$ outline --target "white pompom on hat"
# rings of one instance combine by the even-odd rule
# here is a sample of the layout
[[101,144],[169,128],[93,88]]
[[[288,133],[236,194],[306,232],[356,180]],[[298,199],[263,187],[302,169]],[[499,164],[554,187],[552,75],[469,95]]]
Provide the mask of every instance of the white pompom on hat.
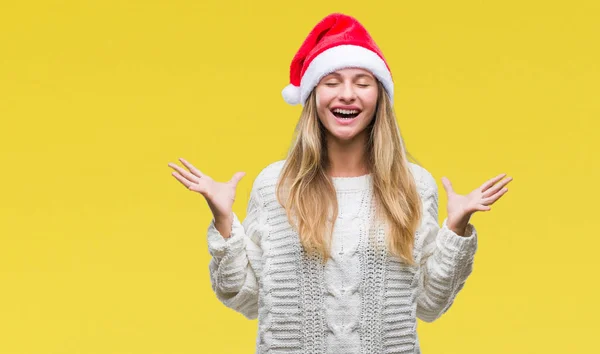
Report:
[[284,99],[288,104],[295,105],[299,104],[301,101],[301,96],[300,87],[296,86],[292,84],[288,84],[282,91],[282,95]]
[[345,68],[360,68],[370,71],[383,85],[392,103],[394,87],[391,72],[381,51],[364,27],[353,17],[338,13],[329,15],[320,21],[309,34],[295,55],[290,66],[290,82],[282,91],[282,96],[287,103],[293,105],[304,104],[310,93],[323,77],[337,70]]

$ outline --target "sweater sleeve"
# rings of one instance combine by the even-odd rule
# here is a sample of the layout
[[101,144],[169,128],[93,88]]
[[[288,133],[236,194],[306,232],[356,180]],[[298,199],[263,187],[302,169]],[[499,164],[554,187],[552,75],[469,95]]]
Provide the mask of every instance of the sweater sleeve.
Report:
[[433,177],[428,172],[426,178],[426,186],[423,197],[423,221],[419,229],[420,237],[424,237],[420,262],[419,289],[417,299],[417,308],[416,313],[417,317],[426,322],[432,322],[442,316],[450,307],[472,271],[474,258],[477,248],[477,232],[473,225],[469,223],[464,236],[459,236],[447,227],[447,218],[443,221],[441,229],[438,223],[438,189]]
[[261,271],[261,261],[262,257],[261,240],[262,231],[266,218],[259,191],[253,186],[248,204],[246,217],[242,223],[234,212],[233,215],[232,232],[230,238],[224,238],[215,227],[215,219],[212,219],[208,228],[208,248],[211,258],[209,266],[211,286],[218,299],[226,306],[242,314],[249,319],[256,319],[258,315],[258,301],[259,279]]

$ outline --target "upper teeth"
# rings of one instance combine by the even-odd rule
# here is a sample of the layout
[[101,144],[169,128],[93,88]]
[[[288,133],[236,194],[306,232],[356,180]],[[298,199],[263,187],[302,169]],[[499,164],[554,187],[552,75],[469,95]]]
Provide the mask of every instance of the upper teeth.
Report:
[[356,114],[360,112],[357,110],[353,110],[337,109],[332,110],[337,113],[348,114]]

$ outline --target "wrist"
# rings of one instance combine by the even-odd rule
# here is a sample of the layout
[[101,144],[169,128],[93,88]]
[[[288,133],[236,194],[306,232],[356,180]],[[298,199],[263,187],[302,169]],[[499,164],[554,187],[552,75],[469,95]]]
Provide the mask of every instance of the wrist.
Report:
[[216,229],[218,230],[222,237],[227,238],[231,237],[233,221],[233,216],[231,215],[229,216],[219,216],[214,217],[214,224]]
[[220,223],[221,223],[233,221],[233,213],[231,210],[228,214],[224,214],[218,213],[220,214],[213,213],[213,218],[216,224],[217,222]]
[[464,236],[466,231],[466,227],[462,228],[451,228],[449,227],[450,230],[459,236],[463,237]]
[[447,222],[446,225],[449,230],[453,232],[459,236],[464,236],[466,232],[466,228],[468,223],[469,222],[465,223],[456,224],[452,222]]

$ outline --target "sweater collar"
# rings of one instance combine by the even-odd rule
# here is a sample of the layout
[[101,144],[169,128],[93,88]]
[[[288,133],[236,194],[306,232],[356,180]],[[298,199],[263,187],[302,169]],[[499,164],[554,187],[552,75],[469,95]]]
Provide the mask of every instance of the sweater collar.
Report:
[[331,177],[335,188],[337,191],[360,190],[365,190],[369,188],[371,184],[372,179],[372,175],[370,173],[364,175],[352,177]]

